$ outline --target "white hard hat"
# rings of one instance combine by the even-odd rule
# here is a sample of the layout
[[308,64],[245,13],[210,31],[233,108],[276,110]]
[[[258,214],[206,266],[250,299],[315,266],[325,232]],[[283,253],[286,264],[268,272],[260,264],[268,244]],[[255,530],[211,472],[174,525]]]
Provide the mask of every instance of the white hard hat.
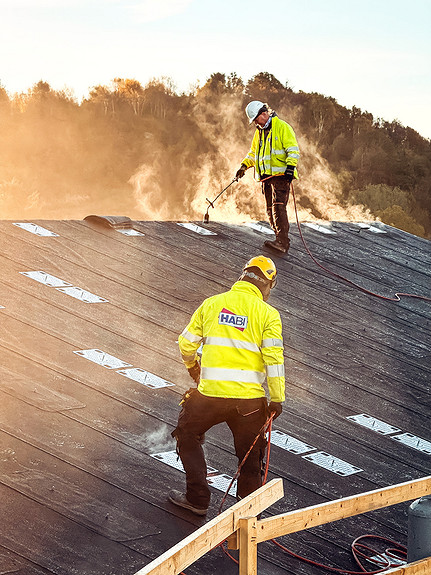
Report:
[[[246,114],[249,119],[249,123],[251,124],[257,117],[262,111],[266,111],[267,109],[267,105],[260,101],[252,101],[247,105],[245,110]],[[264,110],[261,109],[264,108]]]

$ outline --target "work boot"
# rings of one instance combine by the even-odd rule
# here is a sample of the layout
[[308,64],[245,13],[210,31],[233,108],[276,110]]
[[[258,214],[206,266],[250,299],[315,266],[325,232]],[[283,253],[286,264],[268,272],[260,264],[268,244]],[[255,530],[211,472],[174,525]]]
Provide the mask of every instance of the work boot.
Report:
[[267,239],[264,243],[265,246],[281,253],[286,253],[288,250],[288,246],[285,245],[277,239],[273,241]]
[[203,508],[195,505],[189,502],[184,494],[176,490],[171,490],[168,495],[168,500],[174,504],[178,506],[189,510],[195,514],[202,516],[207,514],[208,508]]

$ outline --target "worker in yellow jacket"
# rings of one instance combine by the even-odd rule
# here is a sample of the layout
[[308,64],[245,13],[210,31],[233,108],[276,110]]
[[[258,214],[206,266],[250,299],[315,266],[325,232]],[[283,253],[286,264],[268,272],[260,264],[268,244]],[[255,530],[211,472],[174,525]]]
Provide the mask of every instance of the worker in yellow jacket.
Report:
[[[190,322],[179,337],[179,346],[183,362],[197,386],[188,390],[183,399],[177,427],[172,434],[177,440],[177,447],[186,475],[186,494],[174,490],[169,493],[169,501],[200,515],[206,514],[211,497],[206,478],[207,470],[202,444],[205,432],[217,423],[226,422],[233,434],[236,454],[240,462],[260,432],[259,438],[242,468],[237,483],[237,498],[243,498],[261,486],[262,478],[262,463],[265,455],[266,441],[263,428],[270,413],[274,412],[274,417],[280,415],[285,397],[284,363],[281,319],[278,311],[266,302],[276,282],[276,268],[272,260],[263,256],[253,257],[245,266],[241,276],[229,291],[211,297],[205,300],[194,313]],[[269,407],[263,386],[266,379],[270,397]],[[202,354],[200,363],[197,352],[202,344]]]
[[287,213],[287,204],[292,180],[298,178],[297,165],[300,156],[299,149],[295,134],[291,126],[279,118],[267,105],[259,101],[251,101],[246,108],[246,113],[250,123],[255,123],[256,128],[250,149],[247,155],[242,161],[235,177],[239,179],[243,177],[248,168],[254,167],[256,179],[262,182],[262,191],[265,196],[267,212],[270,224],[276,236],[275,241],[267,240],[263,244],[279,253],[286,253],[290,245],[290,241],[288,236],[289,228]]

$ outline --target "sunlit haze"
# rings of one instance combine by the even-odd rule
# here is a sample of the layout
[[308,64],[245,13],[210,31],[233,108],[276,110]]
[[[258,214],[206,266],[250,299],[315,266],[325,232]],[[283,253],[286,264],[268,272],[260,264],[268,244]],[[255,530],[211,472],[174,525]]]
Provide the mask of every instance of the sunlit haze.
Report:
[[343,106],[356,106],[388,121],[396,120],[415,129],[423,136],[431,138],[431,3],[427,0],[411,0],[407,4],[398,0],[341,0],[265,3],[261,1],[208,0],[0,0],[2,30],[0,36],[0,83],[11,95],[28,89],[39,80],[47,81],[54,89],[71,88],[78,99],[85,98],[93,85],[108,84],[114,77],[133,78],[144,84],[153,77],[169,76],[179,91],[187,91],[198,82],[201,86],[211,74],[235,72],[245,81],[259,72],[268,72],[297,91],[316,92],[333,97]]

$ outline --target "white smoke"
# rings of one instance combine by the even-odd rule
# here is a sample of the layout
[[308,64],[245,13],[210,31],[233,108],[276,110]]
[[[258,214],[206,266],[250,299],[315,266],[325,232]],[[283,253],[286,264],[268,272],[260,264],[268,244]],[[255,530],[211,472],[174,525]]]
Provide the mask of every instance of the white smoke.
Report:
[[[182,150],[182,156],[173,158],[170,164],[161,165],[160,157],[170,157],[162,147],[153,151],[153,162],[149,161],[142,165],[130,179],[140,217],[144,219],[165,220],[201,220],[208,207],[207,197],[211,201],[232,182],[234,176],[250,146],[254,131],[245,121],[240,99],[230,94],[223,94],[216,98],[211,98],[209,102],[196,96],[197,103],[193,113],[196,128],[204,138],[211,143],[212,151],[198,155],[190,154],[188,149]],[[298,168],[301,180],[294,182],[299,219],[311,221],[367,221],[376,219],[362,206],[343,205],[341,182],[316,147],[296,130],[301,153],[301,159]],[[249,169],[241,181],[233,183],[209,209],[210,220],[237,223],[253,220],[266,220],[266,207],[260,184],[253,180],[253,170]],[[288,206],[289,218],[292,222],[295,218],[292,198]],[[285,119],[295,128],[295,112]],[[193,134],[190,134],[190,147],[193,141]],[[279,117],[283,118],[284,109]]]

